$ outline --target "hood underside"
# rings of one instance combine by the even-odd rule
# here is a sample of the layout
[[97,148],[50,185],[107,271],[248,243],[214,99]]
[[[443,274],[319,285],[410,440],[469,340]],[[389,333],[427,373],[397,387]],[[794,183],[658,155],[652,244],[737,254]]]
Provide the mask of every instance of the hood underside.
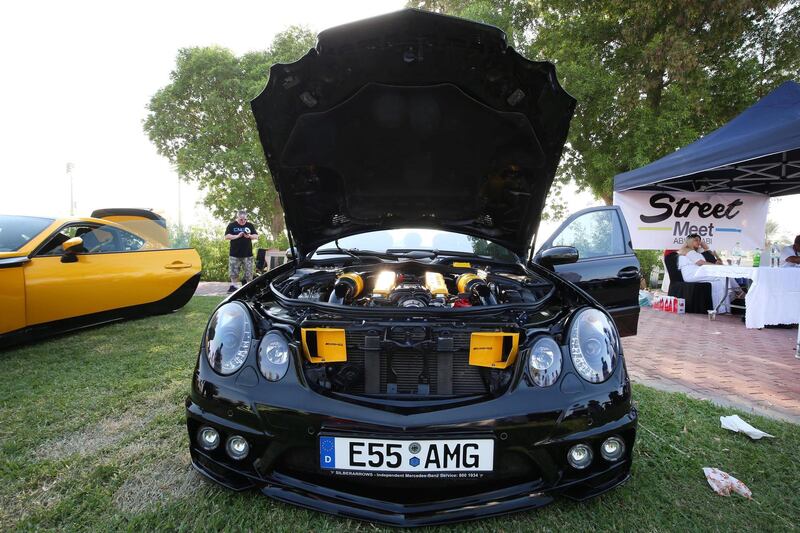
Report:
[[367,231],[405,227],[439,228],[489,239],[523,256],[531,242],[562,152],[576,101],[559,86],[552,63],[529,61],[507,46],[504,33],[494,27],[418,10],[406,10],[326,30],[319,35],[317,46],[295,63],[273,65],[266,88],[252,103],[261,141],[295,245],[304,253],[334,239]]

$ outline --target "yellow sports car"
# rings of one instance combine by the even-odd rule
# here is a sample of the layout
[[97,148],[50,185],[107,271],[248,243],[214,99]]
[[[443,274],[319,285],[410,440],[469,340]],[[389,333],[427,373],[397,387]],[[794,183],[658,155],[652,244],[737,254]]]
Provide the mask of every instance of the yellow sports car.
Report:
[[93,212],[91,217],[58,219],[0,215],[0,349],[14,344],[92,325],[126,318],[174,311],[185,305],[194,293],[200,278],[201,260],[195,249],[174,249],[169,247],[165,219],[151,211],[140,209],[104,209]]

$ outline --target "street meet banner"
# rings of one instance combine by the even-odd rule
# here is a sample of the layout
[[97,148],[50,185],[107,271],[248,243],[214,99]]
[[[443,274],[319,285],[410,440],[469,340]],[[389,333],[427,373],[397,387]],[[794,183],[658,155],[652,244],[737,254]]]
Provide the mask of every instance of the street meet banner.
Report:
[[675,191],[625,191],[614,193],[614,204],[621,207],[631,233],[633,249],[680,249],[687,235],[696,233],[713,249],[732,250],[737,247],[746,250],[765,247],[765,230],[769,200],[768,196],[743,193],[691,193]]

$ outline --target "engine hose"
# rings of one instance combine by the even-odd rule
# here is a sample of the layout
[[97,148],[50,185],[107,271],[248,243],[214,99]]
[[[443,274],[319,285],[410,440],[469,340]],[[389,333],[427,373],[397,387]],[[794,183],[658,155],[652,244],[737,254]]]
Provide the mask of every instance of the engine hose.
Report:
[[459,293],[475,293],[483,306],[497,305],[497,299],[486,281],[481,277],[476,274],[470,273],[466,273],[458,276],[456,283],[457,289]]
[[482,284],[475,284],[472,289],[478,296],[480,300],[482,305],[487,306],[493,306],[498,304],[497,300],[495,296],[488,285],[484,280]]
[[364,285],[363,280],[359,274],[351,272],[347,272],[340,275],[335,283],[332,291],[329,297],[329,303],[340,304],[351,301],[359,295],[363,289]]

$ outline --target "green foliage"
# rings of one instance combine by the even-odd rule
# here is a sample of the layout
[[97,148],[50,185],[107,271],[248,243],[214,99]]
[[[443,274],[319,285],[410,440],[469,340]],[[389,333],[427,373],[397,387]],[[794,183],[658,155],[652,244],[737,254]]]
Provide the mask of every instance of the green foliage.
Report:
[[528,0],[409,0],[408,6],[430,11],[455,15],[464,18],[496,26],[505,32],[510,44],[517,46],[523,45],[531,38],[524,34],[534,21],[534,3]]
[[[224,226],[205,228],[193,227],[188,232],[188,246],[196,249],[201,258],[202,264],[202,281],[224,281],[229,280],[228,262],[230,242],[224,239]],[[285,235],[281,235],[280,239],[274,240],[263,234],[259,234],[259,239],[253,242],[254,255],[257,248],[277,248],[285,251],[289,246]]]
[[229,279],[228,265],[229,249],[229,242],[223,238],[224,232],[224,227],[217,228],[193,228],[190,233],[189,245],[196,249],[201,258],[202,264],[202,274],[201,279],[204,281],[224,281]]
[[484,239],[468,236],[468,239],[472,247],[473,252],[478,255],[492,258],[503,261],[515,261],[519,259],[514,254],[504,247],[500,245]]
[[186,248],[191,246],[189,245],[191,230],[176,224],[170,224],[168,228],[169,238],[169,246],[172,248]]
[[[663,252],[659,250],[635,250],[635,254],[640,264],[640,268],[642,276],[648,286],[650,285],[650,276],[653,266],[657,265],[663,270],[662,258]],[[651,289],[657,287],[650,287]]]
[[613,175],[645,165],[717,128],[783,81],[797,76],[800,69],[800,2],[738,0],[701,2],[694,0],[667,2],[604,0],[589,2],[578,0],[542,0],[533,2],[470,0],[416,0],[408,5],[444,12],[491,23],[510,32],[511,40],[527,57],[555,62],[561,84],[579,101],[558,179],[563,182],[572,179],[610,204]]
[[613,212],[601,211],[587,214],[572,221],[553,242],[553,246],[574,246],[578,251],[580,258],[588,258],[614,255],[622,252],[623,244],[621,240],[621,235],[615,228]]
[[169,159],[183,180],[197,183],[206,193],[204,203],[218,220],[228,220],[237,209],[247,209],[254,224],[273,237],[280,237],[284,232],[283,213],[267,167],[250,108],[249,102],[262,91],[266,83],[270,66],[279,62],[293,62],[314,46],[315,37],[307,28],[292,27],[277,35],[266,51],[248,53],[238,57],[228,50],[220,47],[183,48],[178,52],[175,68],[170,75],[170,83],[156,92],[148,103],[148,114],[144,122],[144,129],[160,154]]
[[765,241],[771,243],[776,242],[778,238],[778,234],[779,226],[778,222],[773,219],[767,219],[765,226]]

